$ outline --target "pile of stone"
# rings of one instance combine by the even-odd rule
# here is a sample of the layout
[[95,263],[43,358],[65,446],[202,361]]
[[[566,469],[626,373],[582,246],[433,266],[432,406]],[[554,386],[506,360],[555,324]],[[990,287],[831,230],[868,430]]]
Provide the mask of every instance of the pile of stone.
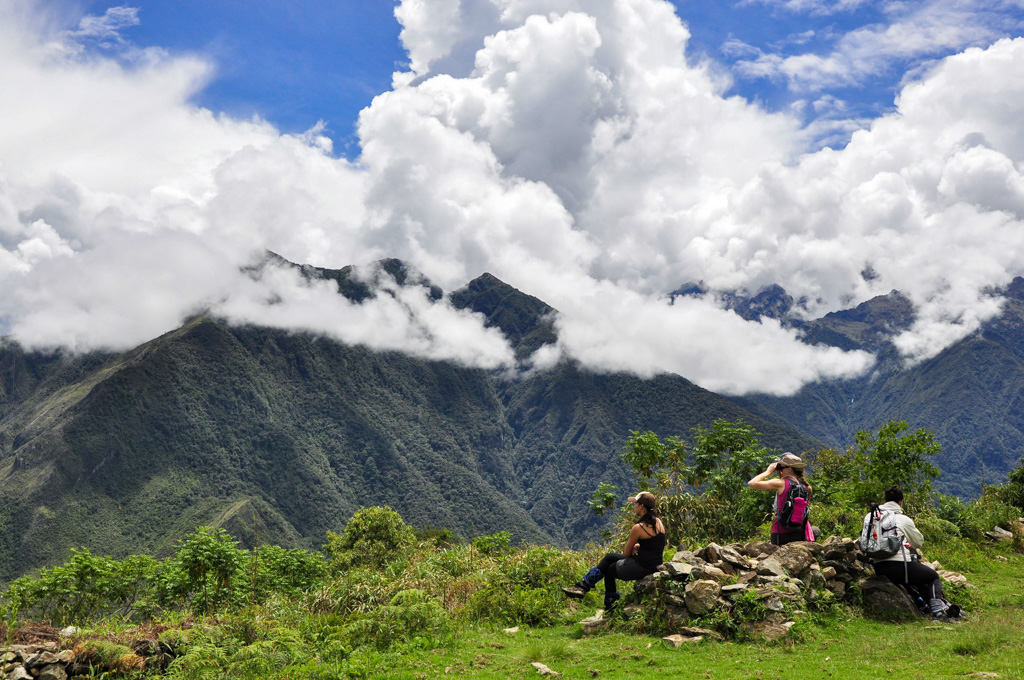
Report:
[[57,642],[46,642],[38,644],[14,645],[5,648],[0,646],[0,658],[3,662],[4,677],[8,680],[67,680],[69,667],[74,664],[74,653],[70,650],[59,650]]
[[1010,523],[1010,528],[1009,530],[999,526],[995,526],[992,530],[985,533],[986,537],[996,542],[1003,541],[1010,541],[1014,539],[1015,534],[1024,536],[1024,516]]
[[[735,624],[729,628],[744,637],[775,639],[787,635],[791,626],[810,609],[832,602],[842,602],[863,607],[868,614],[891,619],[904,619],[918,616],[918,609],[904,590],[883,577],[876,576],[870,561],[866,559],[853,539],[833,536],[821,542],[796,542],[780,547],[764,542],[723,545],[712,543],[697,551],[680,550],[653,574],[637,582],[634,587],[637,601],[623,608],[628,617],[651,608],[645,620],[661,616],[666,632],[684,635],[689,631],[706,634],[706,630],[690,625],[696,620],[715,620],[718,613],[724,613]],[[966,581],[962,575],[939,571],[948,580]]]
[[165,642],[144,638],[130,641],[130,646],[124,646],[125,654],[117,659],[101,660],[90,648],[88,642],[76,644],[73,649],[66,648],[73,643],[62,630],[60,642],[50,641],[0,646],[1,680],[67,680],[71,678],[95,677],[97,673],[104,673],[115,677],[125,675],[144,669],[165,669],[173,658],[176,651]]

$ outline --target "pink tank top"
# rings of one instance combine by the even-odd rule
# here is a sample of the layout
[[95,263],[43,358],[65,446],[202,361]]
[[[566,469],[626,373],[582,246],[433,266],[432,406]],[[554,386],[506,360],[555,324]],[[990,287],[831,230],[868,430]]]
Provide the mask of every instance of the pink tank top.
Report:
[[783,509],[791,484],[791,480],[784,478],[784,488],[781,493],[777,494],[776,499],[776,510],[771,527],[770,532],[773,534],[794,533],[803,531],[802,529],[788,530],[782,529],[779,524],[779,517]]

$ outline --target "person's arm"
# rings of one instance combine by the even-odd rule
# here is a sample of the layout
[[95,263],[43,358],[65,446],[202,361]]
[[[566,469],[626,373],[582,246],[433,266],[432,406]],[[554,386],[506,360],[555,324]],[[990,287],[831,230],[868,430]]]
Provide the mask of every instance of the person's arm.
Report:
[[776,462],[772,462],[764,472],[760,473],[747,482],[750,488],[761,490],[773,490],[778,492],[784,489],[784,481],[779,478],[767,480],[767,477],[774,473],[776,466]]
[[914,520],[904,515],[902,517],[904,521],[901,524],[900,528],[903,532],[907,540],[913,548],[919,549],[923,546],[924,540],[923,535],[917,527]]
[[637,542],[641,536],[641,525],[636,522],[631,529],[630,533],[623,551],[623,554],[628,557],[633,555],[638,549]]

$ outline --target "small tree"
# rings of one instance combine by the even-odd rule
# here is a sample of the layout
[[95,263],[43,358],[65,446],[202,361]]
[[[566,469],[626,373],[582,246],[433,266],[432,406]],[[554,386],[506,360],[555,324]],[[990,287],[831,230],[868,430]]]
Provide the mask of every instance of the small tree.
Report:
[[724,539],[750,536],[767,517],[769,505],[763,498],[764,494],[755,492],[745,485],[748,480],[766,467],[774,452],[760,446],[757,438],[759,434],[754,428],[741,422],[732,423],[719,419],[713,422],[711,428],[698,427],[693,430],[693,443],[688,444],[676,436],[662,441],[652,432],[631,432],[623,458],[632,467],[640,482],[661,498],[661,515],[665,517],[671,543],[683,539]]
[[897,483],[906,494],[918,496],[922,500],[926,499],[931,490],[933,480],[941,471],[930,462],[930,458],[942,450],[931,431],[921,428],[909,434],[902,434],[910,428],[906,421],[890,421],[880,427],[877,434],[861,430],[856,436],[855,474],[853,480],[855,500],[863,505],[880,500],[886,488]]
[[352,566],[382,566],[400,556],[403,550],[411,547],[415,542],[415,530],[405,522],[399,514],[388,506],[364,508],[357,511],[349,521],[341,535],[328,531],[326,551],[331,557],[334,568],[342,569]]

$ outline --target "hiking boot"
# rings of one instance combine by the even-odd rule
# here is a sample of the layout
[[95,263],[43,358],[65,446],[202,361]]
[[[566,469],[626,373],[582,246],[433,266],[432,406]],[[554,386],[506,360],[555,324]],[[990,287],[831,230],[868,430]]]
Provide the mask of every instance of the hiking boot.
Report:
[[621,599],[621,595],[617,592],[606,594],[604,599],[605,615],[611,615],[617,608],[617,602]]
[[578,584],[571,586],[562,588],[563,593],[570,598],[579,599],[583,598],[589,590],[589,588],[585,588]]

